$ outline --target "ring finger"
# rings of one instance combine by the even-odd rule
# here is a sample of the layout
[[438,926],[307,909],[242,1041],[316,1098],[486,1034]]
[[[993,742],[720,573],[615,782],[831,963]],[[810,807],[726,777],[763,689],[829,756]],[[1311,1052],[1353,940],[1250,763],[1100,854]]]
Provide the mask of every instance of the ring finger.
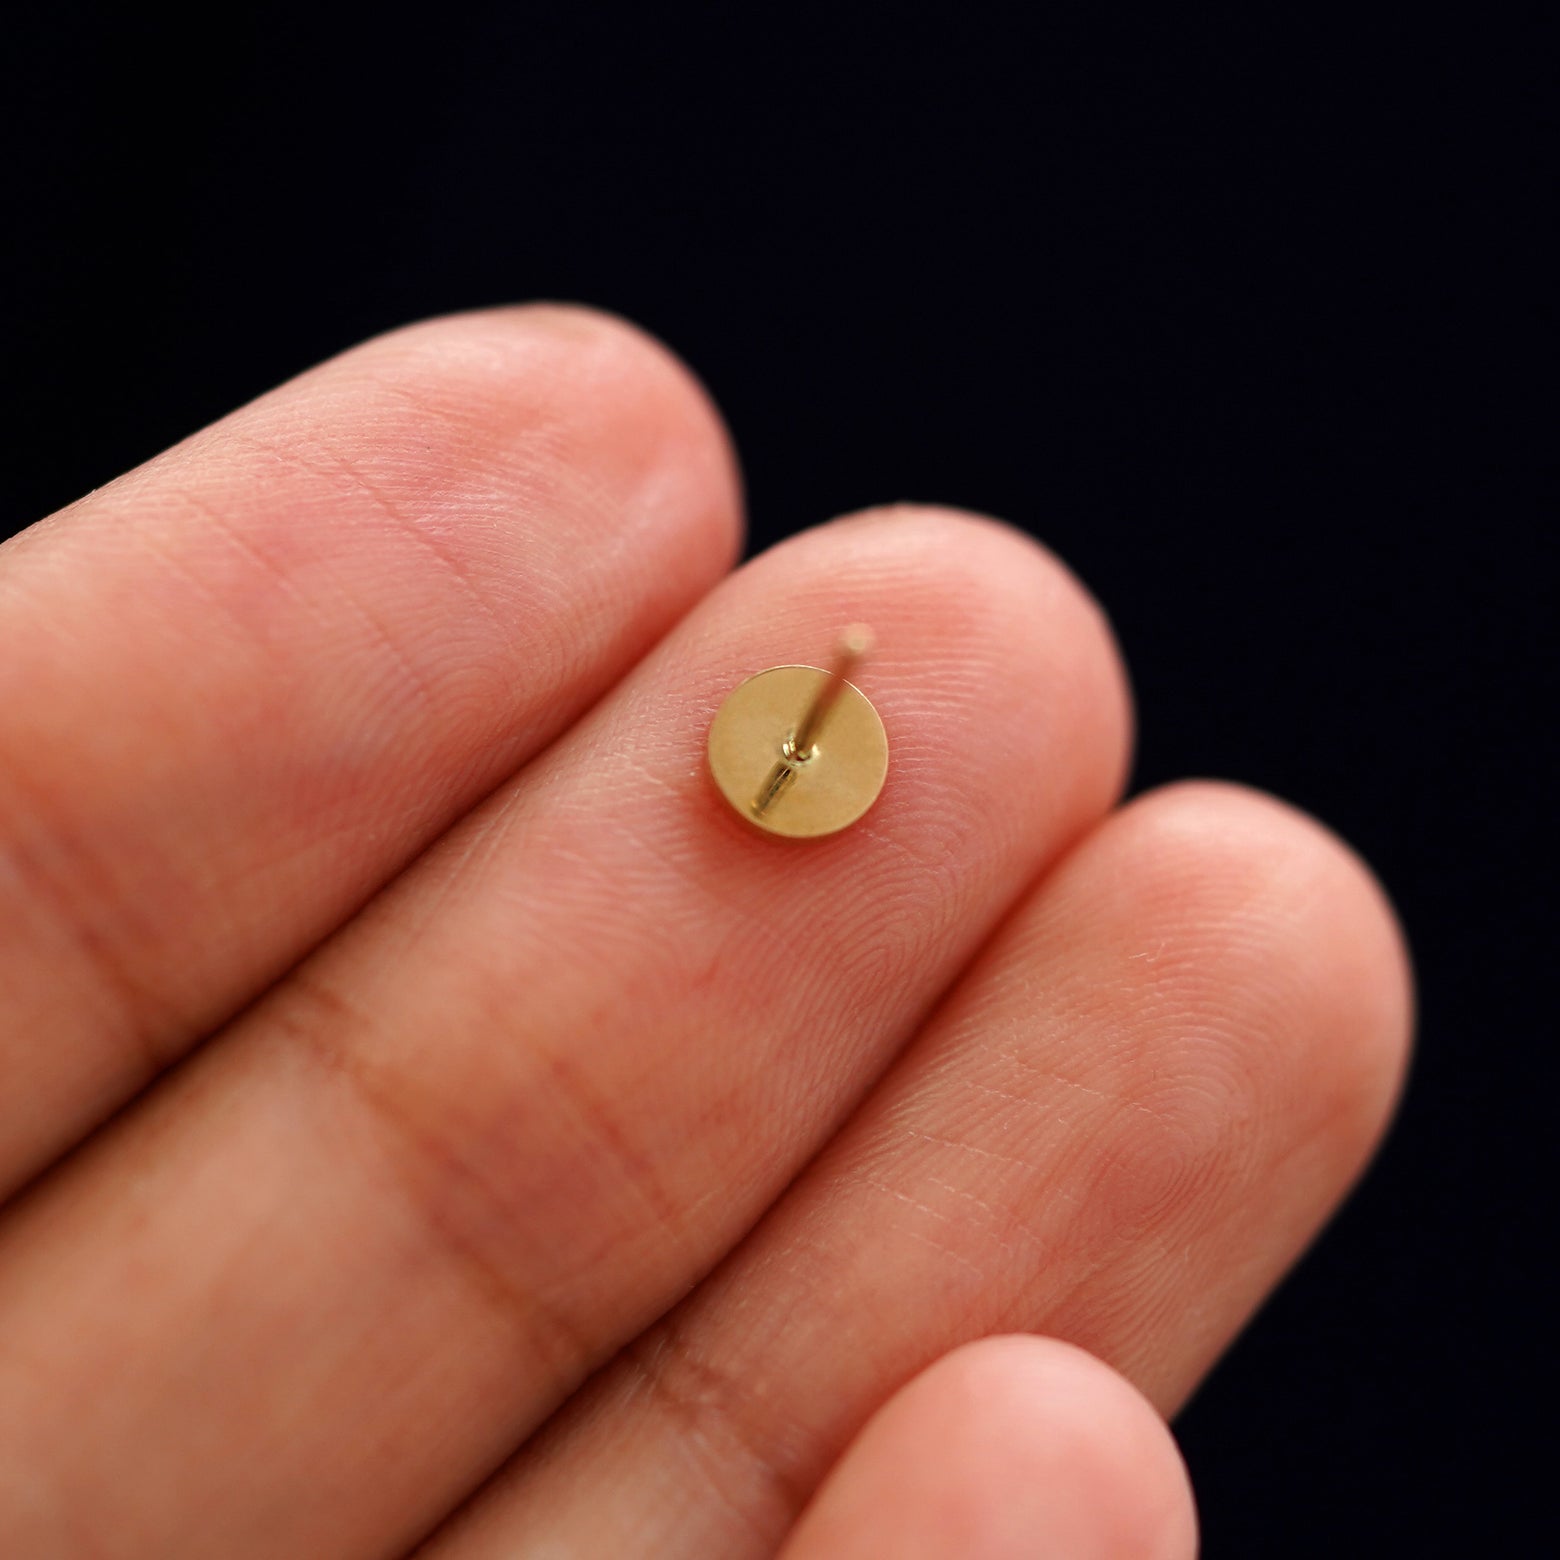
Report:
[[1079,1345],[1123,1372],[1165,1413],[1174,1410],[1336,1202],[1380,1132],[1401,1072],[1408,1022],[1407,975],[1394,922],[1372,881],[1329,834],[1275,802],[1229,787],[1185,786],[1149,795],[1108,819],[1027,899],[857,1115],[720,1271],[605,1370],[428,1551],[439,1560],[497,1560],[508,1555],[770,1555],[825,1470],[871,1413],[908,1378],[955,1345],[997,1330],[1034,1329]]

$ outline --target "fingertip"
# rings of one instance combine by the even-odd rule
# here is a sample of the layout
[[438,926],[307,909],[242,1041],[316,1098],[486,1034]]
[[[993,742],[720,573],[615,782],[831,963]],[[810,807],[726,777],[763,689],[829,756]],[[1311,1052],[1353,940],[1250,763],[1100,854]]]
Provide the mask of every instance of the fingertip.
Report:
[[1188,1560],[1196,1553],[1196,1514],[1186,1470],[1169,1430],[1148,1402],[1127,1381],[1085,1352],[1052,1339],[1004,1335],[965,1345],[941,1359],[899,1392],[863,1429],[805,1514],[785,1551],[786,1560],[841,1560],[891,1553],[905,1560],[1011,1560],[1039,1554],[1082,1560]]
[[[1105,608],[1070,566],[1028,530],[979,511],[944,504],[898,501],[850,512],[784,545],[809,547],[821,535],[842,559],[842,571],[851,566],[883,569],[882,555],[900,578],[908,604],[907,619],[956,631],[958,643],[979,648],[982,667],[1012,669],[1008,683],[988,669],[977,702],[983,709],[981,741],[997,745],[1026,730],[1042,707],[1064,705],[1074,709],[1089,739],[1077,743],[1073,759],[1086,762],[1099,806],[1119,797],[1130,767],[1134,737],[1133,698],[1125,660]],[[1043,661],[1031,654],[1037,642],[1046,646]]]
[[744,498],[739,461],[728,426],[707,388],[686,362],[659,338],[624,316],[579,302],[537,301],[487,307],[436,316],[391,329],[349,350],[323,368],[355,364],[428,409],[441,423],[466,424],[486,443],[495,427],[523,429],[530,452],[589,457],[585,469],[608,492],[621,478],[616,466],[631,462],[647,468],[641,488],[665,488],[667,518],[695,542],[695,556],[720,559],[722,573],[740,556],[744,539]]
[[1411,1052],[1415,1002],[1411,956],[1402,924],[1379,877],[1351,845],[1313,815],[1269,793],[1229,781],[1200,779],[1170,784],[1134,802],[1121,821],[1145,836],[1136,895],[1145,915],[1169,901],[1198,906],[1197,922],[1205,928],[1202,977],[1211,983],[1227,976],[1232,961],[1262,964],[1249,978],[1268,982],[1281,1001],[1310,1006],[1320,1054],[1309,1058],[1302,1075],[1320,1103],[1341,1176],[1353,1175],[1379,1141],[1402,1089]]
[[899,499],[842,514],[830,522],[827,529],[838,532],[891,533],[900,546],[926,548],[954,571],[954,582],[968,568],[981,595],[993,588],[994,581],[1024,592],[1030,609],[1054,608],[1088,621],[1095,636],[1107,645],[1117,675],[1125,683],[1126,666],[1105,607],[1074,569],[1033,531],[1001,517],[961,506]]

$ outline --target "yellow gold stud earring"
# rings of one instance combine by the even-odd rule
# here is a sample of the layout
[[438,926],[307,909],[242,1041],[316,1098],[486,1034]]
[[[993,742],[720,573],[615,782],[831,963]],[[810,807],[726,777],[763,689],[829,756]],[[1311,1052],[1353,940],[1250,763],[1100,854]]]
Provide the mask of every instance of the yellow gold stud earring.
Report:
[[796,838],[830,835],[854,823],[875,803],[887,772],[888,744],[883,724],[871,702],[847,679],[871,647],[871,631],[858,624],[844,631],[830,669],[801,665],[776,666],[755,674],[731,691],[716,714],[708,736],[709,767],[718,788],[737,813],[769,833]]

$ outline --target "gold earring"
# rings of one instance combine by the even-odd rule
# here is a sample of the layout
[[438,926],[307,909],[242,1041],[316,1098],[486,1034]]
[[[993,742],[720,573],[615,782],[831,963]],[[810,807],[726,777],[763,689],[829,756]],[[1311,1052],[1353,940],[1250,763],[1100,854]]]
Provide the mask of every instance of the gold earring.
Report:
[[847,678],[871,648],[871,631],[858,624],[844,631],[830,669],[799,665],[774,666],[747,679],[728,694],[711,724],[708,741],[709,768],[717,786],[736,812],[767,832],[793,838],[824,836],[856,822],[877,800],[887,772],[888,744],[883,724],[871,702]]

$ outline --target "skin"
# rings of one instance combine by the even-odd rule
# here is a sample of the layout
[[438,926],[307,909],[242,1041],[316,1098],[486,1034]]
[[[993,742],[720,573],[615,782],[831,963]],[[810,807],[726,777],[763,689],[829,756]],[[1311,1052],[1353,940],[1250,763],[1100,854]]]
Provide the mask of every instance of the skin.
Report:
[[[1125,674],[1102,611],[1056,558],[992,519],[908,505],[821,525],[735,571],[741,501],[727,437],[702,392],[666,351],[623,323],[582,310],[532,307],[436,321],[383,337],[314,370],[0,548],[0,1285],[0,1553],[43,1557],[698,1556],[1191,1556],[1192,1501],[1165,1422],[1344,1195],[1384,1129],[1405,1061],[1412,1000],[1401,936],[1370,873],[1326,830],[1279,802],[1229,785],[1183,784],[1120,805],[1132,724]],[[703,773],[703,732],[728,689],[765,665],[820,658],[847,622],[871,622],[878,646],[860,675],[890,732],[890,779],[869,816],[827,841],[775,840],[734,816]]]

